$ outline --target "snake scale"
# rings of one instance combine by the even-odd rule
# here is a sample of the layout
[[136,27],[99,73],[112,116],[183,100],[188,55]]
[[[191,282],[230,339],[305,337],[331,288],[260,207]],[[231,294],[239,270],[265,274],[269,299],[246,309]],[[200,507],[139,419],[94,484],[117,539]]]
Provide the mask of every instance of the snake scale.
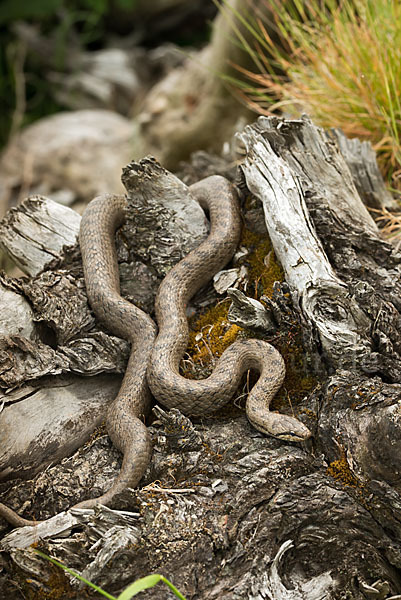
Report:
[[[190,417],[210,414],[229,401],[237,389],[244,372],[251,368],[259,372],[259,378],[249,394],[246,405],[247,418],[259,430],[282,440],[301,441],[310,438],[310,432],[305,425],[293,417],[270,411],[269,404],[283,382],[285,371],[283,359],[276,349],[263,340],[251,339],[236,341],[222,354],[210,376],[202,380],[188,380],[179,374],[179,364],[188,342],[188,327],[186,313],[188,300],[230,261],[239,242],[241,223],[239,204],[235,188],[222,176],[211,176],[191,186],[190,191],[204,209],[209,211],[211,229],[207,239],[179,262],[167,275],[160,286],[156,300],[156,315],[159,331],[157,336],[155,324],[148,315],[121,297],[114,236],[116,230],[125,220],[126,197],[117,195],[105,195],[97,197],[88,205],[81,222],[80,241],[88,299],[97,318],[113,333],[131,342],[131,351],[125,375],[117,396],[108,409],[106,423],[108,432],[113,442],[123,453],[123,463],[118,477],[110,489],[102,496],[79,503],[75,506],[89,508],[99,503],[110,504],[118,493],[128,487],[136,487],[151,458],[151,443],[147,429],[142,420],[147,411],[150,401],[149,387],[154,397],[164,406],[177,408]],[[38,522],[28,521],[0,503],[0,515],[15,526],[31,525]]]

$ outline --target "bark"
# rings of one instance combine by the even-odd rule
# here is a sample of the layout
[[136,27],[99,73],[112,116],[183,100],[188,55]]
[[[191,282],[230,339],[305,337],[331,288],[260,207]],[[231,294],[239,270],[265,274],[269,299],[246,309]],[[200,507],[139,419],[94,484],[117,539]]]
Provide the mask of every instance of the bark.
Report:
[[[187,598],[295,600],[389,598],[401,593],[401,526],[399,517],[400,361],[400,254],[384,240],[362,202],[368,197],[383,198],[383,185],[363,176],[371,167],[356,168],[349,149],[343,155],[334,135],[318,129],[306,118],[296,121],[260,118],[256,124],[246,128],[241,137],[246,150],[239,187],[245,197],[244,221],[260,233],[263,217],[286,278],[258,299],[244,296],[245,283],[237,280],[229,295],[235,302],[229,318],[277,345],[285,354],[289,376],[277,410],[292,412],[313,430],[313,439],[301,445],[281,442],[252,430],[240,404],[193,423],[175,411],[156,411],[150,429],[154,442],[153,459],[138,490],[128,490],[117,505],[132,514],[104,509],[79,512],[34,531],[44,540],[41,547],[116,595],[130,581],[156,571],[170,578]],[[48,469],[35,480],[10,488],[3,499],[17,508],[27,508],[37,518],[49,516],[77,501],[88,488],[95,496],[108,487],[119,468],[119,456],[103,434],[72,457]],[[188,202],[188,190],[151,160],[130,164],[123,175],[132,209],[141,207],[142,225],[152,223],[155,214],[168,229],[176,221],[169,212],[176,201]],[[1,591],[10,598],[20,598],[9,582],[21,573],[35,573],[35,590],[46,593],[48,569],[27,549],[34,536],[27,528],[4,536],[2,546],[6,553]],[[170,265],[180,258],[175,245],[183,243],[176,233],[167,236],[169,252],[161,243],[159,265],[147,231],[133,253],[124,244],[125,236],[120,236],[119,258],[128,266],[132,253],[157,278],[166,259]],[[85,327],[83,315],[70,339],[68,319],[60,319],[52,349],[60,357]],[[83,291],[78,257],[71,250],[62,266],[70,286],[76,276],[77,299]],[[109,347],[98,345],[92,351],[87,372],[107,371],[102,361]],[[247,291],[250,287],[251,249],[241,248],[233,268],[248,272]],[[164,188],[173,192],[174,201],[164,213],[159,210]],[[161,586],[144,593],[144,597],[166,599],[171,595]],[[136,219],[127,223],[127,235],[132,241],[141,228]],[[72,588],[65,587],[65,598],[82,597],[75,582]],[[61,269],[53,267],[41,274],[45,282]],[[270,251],[264,261],[269,270],[275,260]],[[61,529],[65,534],[73,522],[75,527],[65,539],[60,537]],[[103,341],[114,339],[105,332],[101,332]],[[192,165],[188,178],[198,171]],[[117,363],[117,351],[109,361]]]

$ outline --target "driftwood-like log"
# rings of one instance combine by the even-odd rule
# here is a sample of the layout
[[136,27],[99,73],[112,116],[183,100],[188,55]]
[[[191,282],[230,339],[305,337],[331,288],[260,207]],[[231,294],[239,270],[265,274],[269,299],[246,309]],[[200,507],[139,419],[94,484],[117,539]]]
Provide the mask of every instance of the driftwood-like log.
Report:
[[54,202],[49,203],[46,198],[39,196],[32,196],[19,207],[10,210],[0,224],[0,246],[14,261],[19,268],[27,275],[36,275],[50,262],[56,257],[60,256],[63,246],[73,246],[76,242],[77,233],[79,229],[80,217],[75,211]]
[[[246,195],[250,191],[261,200],[275,253],[280,259],[287,281],[275,284],[272,297],[263,296],[258,304],[231,290],[236,303],[233,318],[284,349],[296,339],[303,344],[303,363],[295,381],[286,383],[289,401],[311,369],[317,381],[297,404],[280,405],[280,410],[292,411],[312,429],[315,437],[300,447],[266,437],[252,429],[240,409],[192,422],[176,412],[158,411],[150,429],[154,442],[153,458],[138,490],[128,490],[117,506],[139,514],[135,517],[97,511],[82,515],[79,532],[61,540],[58,528],[41,547],[116,595],[126,583],[152,572],[164,573],[188,598],[242,600],[323,600],[389,598],[401,593],[401,528],[399,519],[400,425],[399,410],[400,256],[380,235],[361,199],[364,195],[333,137],[306,120],[261,119],[241,136],[247,148],[240,188]],[[50,467],[34,481],[11,488],[6,496],[15,508],[25,503],[36,518],[48,516],[74,503],[85,494],[78,484],[98,495],[108,487],[119,469],[119,457],[104,434],[61,464]],[[11,572],[15,563],[28,573],[36,573],[35,584],[42,594],[46,588],[46,571],[25,548],[30,539],[24,532],[3,537],[2,549],[14,548],[4,571]],[[148,190],[171,189],[172,179],[149,159],[141,165],[131,164],[124,176],[133,184],[129,194],[137,205],[137,181]],[[0,579],[0,592],[14,598],[9,576]],[[144,594],[147,598],[166,600],[168,592],[160,587]],[[245,221],[250,223],[258,212],[254,202],[246,202]],[[64,596],[80,598],[81,593],[74,583]],[[64,270],[71,275],[80,262],[65,262]],[[155,256],[145,255],[146,267],[152,272]],[[245,267],[250,253],[242,249],[239,259]],[[129,262],[129,250],[123,246],[118,253]],[[287,367],[300,360],[287,354]],[[135,239],[135,219],[127,225]],[[40,497],[42,506],[34,505],[34,496]],[[263,231],[263,217],[256,230]],[[60,352],[56,337],[54,350]]]
[[101,424],[105,417],[107,402],[117,394],[121,380],[118,376],[99,375],[85,380],[83,377],[54,378],[47,382],[41,381],[39,385],[25,386],[2,397],[5,406],[0,416],[1,436],[2,443],[0,447],[0,481],[10,477],[28,479],[52,464],[56,464],[80,447],[87,441],[97,426]]
[[[383,241],[373,220],[361,200],[351,174],[337,145],[333,139],[306,119],[299,121],[287,121],[261,118],[256,126],[248,127],[241,137],[248,150],[247,158],[241,167],[249,190],[262,200],[269,234],[283,269],[294,301],[306,320],[314,330],[329,365],[334,368],[356,369],[379,373],[398,382],[401,377],[401,364],[398,352],[400,293],[400,256],[389,243]],[[372,339],[372,328],[380,329],[380,335],[389,337],[386,349],[381,353]],[[386,314],[390,319],[389,323],[381,325],[376,319],[383,321]],[[372,295],[375,291],[379,295],[375,303]]]
[[[121,169],[132,156],[132,139],[134,132],[132,121],[110,110],[81,110],[58,113],[44,118],[28,126],[12,138],[0,157],[0,218],[8,208],[17,204],[29,194],[37,193],[60,197],[70,203],[85,199],[89,200],[100,193],[115,192],[119,193],[123,191],[119,175]],[[42,232],[52,249],[51,233]],[[32,224],[33,229],[39,234],[41,229]],[[65,225],[61,220],[59,225],[62,232]],[[40,238],[35,238],[36,243],[40,246]]]

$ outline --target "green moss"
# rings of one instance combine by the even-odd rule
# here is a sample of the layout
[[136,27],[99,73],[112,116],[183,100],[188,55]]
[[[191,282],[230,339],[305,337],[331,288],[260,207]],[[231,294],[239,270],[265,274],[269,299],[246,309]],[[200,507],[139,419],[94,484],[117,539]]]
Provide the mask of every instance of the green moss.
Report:
[[[242,329],[236,325],[230,324],[228,320],[228,310],[231,302],[227,299],[207,309],[202,315],[194,317],[190,322],[190,333],[187,351],[191,358],[191,365],[182,364],[182,373],[188,377],[194,377],[196,370],[192,366],[206,368],[212,366],[212,362],[223,354],[225,349],[235,340]],[[275,411],[289,405],[295,405],[313,390],[317,382],[316,378],[308,372],[302,342],[300,324],[296,320],[287,335],[277,337],[273,342],[284,358],[286,365],[286,376],[284,384],[271,405]],[[266,234],[256,234],[245,228],[242,233],[240,245],[247,247],[249,252],[245,258],[245,262],[248,268],[249,280],[246,291],[247,295],[253,295],[256,299],[263,295],[272,297],[274,281],[284,281],[284,273],[274,254],[270,240]],[[234,404],[224,410],[238,411]],[[253,383],[252,376],[249,382]]]
[[[287,336],[278,336],[274,344],[284,358],[286,365],[286,376],[283,386],[273,401],[272,408],[276,410],[291,403],[296,404],[312,391],[317,382],[316,378],[309,373],[305,359],[305,354],[302,342],[300,325],[295,320]],[[267,234],[255,234],[244,227],[241,240],[241,245],[246,247],[250,252],[246,257],[250,283],[254,286],[253,293],[256,299],[263,295],[271,298],[273,294],[273,286],[276,281],[285,281],[284,272],[275,254],[270,240]],[[247,292],[249,296],[249,286]]]
[[244,227],[242,234],[240,244],[245,247],[250,251],[246,258],[246,263],[248,267],[249,280],[253,289],[253,296],[258,299],[261,295],[272,296],[274,281],[284,281],[284,272],[275,255],[270,239],[267,234],[260,234],[254,233]]
[[[224,351],[237,337],[241,330],[239,326],[229,323],[228,318],[229,300],[225,300],[206,310],[202,315],[190,320],[190,333],[188,347],[188,352],[194,362],[206,366],[211,362],[212,358],[219,358]],[[247,247],[250,251],[246,258],[249,275],[249,281],[253,289],[254,297],[258,297],[262,294],[272,296],[273,285],[276,280],[282,281],[284,277],[281,267],[275,257],[270,240],[266,234],[261,235],[244,228],[242,233],[240,245]],[[192,376],[184,365],[182,371],[186,376]],[[246,293],[249,293],[249,285]]]
[[[206,366],[211,362],[212,358],[216,358],[220,357],[226,348],[232,344],[241,329],[239,326],[232,324],[228,321],[228,311],[230,304],[230,300],[226,300],[208,309],[200,316],[190,320],[190,332],[188,346],[188,352],[194,362]],[[187,375],[187,371],[184,366],[183,371]]]
[[301,338],[301,329],[298,322],[294,322],[287,336],[279,338],[275,344],[276,347],[283,357],[286,365],[286,374],[283,386],[274,400],[272,406],[276,409],[283,405],[283,401],[297,404],[314,389],[318,382],[317,378],[308,371],[308,367],[306,361],[306,357]]

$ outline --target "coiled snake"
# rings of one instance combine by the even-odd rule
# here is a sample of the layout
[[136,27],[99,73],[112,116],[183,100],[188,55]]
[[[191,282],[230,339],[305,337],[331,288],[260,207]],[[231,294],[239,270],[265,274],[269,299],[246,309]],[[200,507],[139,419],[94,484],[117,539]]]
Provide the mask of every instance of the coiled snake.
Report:
[[[266,342],[254,339],[236,341],[223,353],[211,375],[203,380],[188,380],[179,374],[179,364],[188,342],[188,326],[186,316],[186,304],[193,294],[208,282],[215,273],[226,265],[233,255],[238,244],[241,224],[239,204],[234,187],[224,177],[212,176],[190,187],[190,192],[210,214],[211,230],[206,240],[177,264],[167,275],[160,286],[156,301],[156,316],[159,328],[157,338],[155,325],[150,317],[120,296],[118,269],[114,238],[115,231],[124,221],[125,197],[116,195],[105,195],[94,199],[88,206],[81,222],[80,241],[88,299],[95,314],[111,332],[131,341],[131,352],[126,372],[119,393],[108,409],[106,424],[111,439],[124,456],[120,474],[111,488],[100,497],[79,503],[76,507],[92,507],[98,503],[109,504],[124,488],[137,486],[150,460],[151,444],[148,432],[141,418],[146,413],[150,400],[148,385],[156,399],[165,406],[178,408],[187,415],[199,416],[212,413],[232,398],[245,371],[251,368],[259,371],[260,376],[248,396],[246,407],[248,419],[258,430],[283,440],[302,441],[310,438],[310,432],[305,425],[293,417],[270,411],[269,404],[282,384],[285,372],[284,362],[278,351]],[[17,527],[35,523],[22,518],[6,506],[0,504],[0,515]]]

